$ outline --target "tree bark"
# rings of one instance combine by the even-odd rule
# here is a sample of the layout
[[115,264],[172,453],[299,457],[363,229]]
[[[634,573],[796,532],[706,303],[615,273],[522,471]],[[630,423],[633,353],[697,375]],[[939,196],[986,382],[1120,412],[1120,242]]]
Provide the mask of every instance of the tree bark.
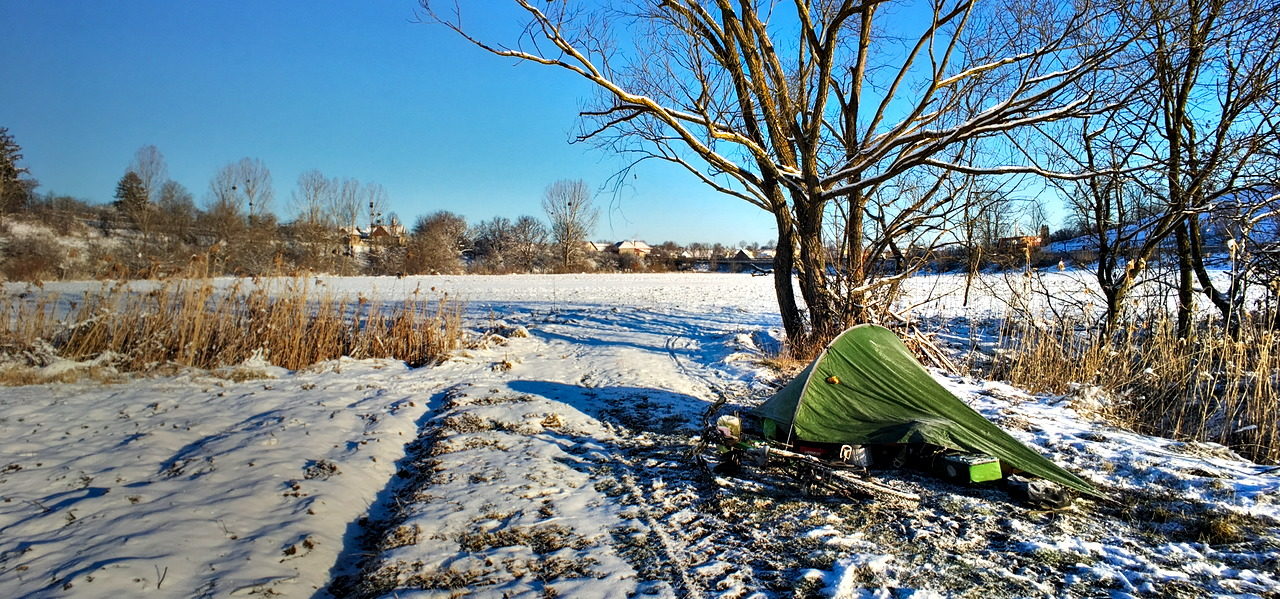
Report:
[[779,211],[774,213],[779,234],[774,259],[774,289],[785,334],[793,351],[808,345],[806,341],[806,329],[803,317],[796,300],[793,281],[794,277],[793,273],[796,267],[794,241],[788,211]]
[[1223,320],[1224,327],[1229,335],[1234,339],[1238,338],[1241,332],[1240,321],[1243,312],[1244,294],[1243,277],[1235,272],[1233,259],[1233,269],[1226,293],[1218,291],[1209,274],[1204,262],[1202,237],[1199,228],[1198,220],[1192,221],[1194,217],[1189,217],[1188,254],[1188,261],[1205,295],[1218,310]]
[[1190,336],[1194,320],[1194,309],[1195,311],[1193,269],[1191,254],[1191,242],[1187,228],[1188,224],[1184,221],[1176,228],[1175,235],[1178,265],[1177,302],[1177,334],[1180,339],[1185,339]]

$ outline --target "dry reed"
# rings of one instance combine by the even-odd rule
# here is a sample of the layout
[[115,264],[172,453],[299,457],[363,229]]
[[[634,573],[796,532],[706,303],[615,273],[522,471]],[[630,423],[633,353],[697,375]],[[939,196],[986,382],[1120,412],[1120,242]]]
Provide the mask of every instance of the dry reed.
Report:
[[1065,320],[1047,324],[1022,321],[1002,334],[1001,351],[987,375],[1037,392],[1066,393],[1074,383],[1097,386],[1118,398],[1103,414],[1120,424],[1140,431],[1175,438],[1219,442],[1258,462],[1280,462],[1280,332],[1263,324],[1243,325],[1239,339],[1229,338],[1220,327],[1205,325],[1188,339],[1179,339],[1173,323],[1164,318],[1145,322],[1135,322],[1105,339],[1079,325]]
[[125,282],[110,283],[73,301],[57,293],[2,297],[0,344],[8,353],[45,354],[78,361],[108,356],[112,365],[123,371],[146,371],[173,364],[209,369],[237,365],[259,353],[275,365],[293,370],[344,356],[356,358],[394,358],[415,366],[437,362],[462,343],[461,307],[446,298],[430,298],[417,291],[402,302],[381,303],[360,297],[353,300],[320,291],[306,279],[293,279],[275,284],[239,281],[221,292],[207,278],[168,281],[149,291],[137,291]]

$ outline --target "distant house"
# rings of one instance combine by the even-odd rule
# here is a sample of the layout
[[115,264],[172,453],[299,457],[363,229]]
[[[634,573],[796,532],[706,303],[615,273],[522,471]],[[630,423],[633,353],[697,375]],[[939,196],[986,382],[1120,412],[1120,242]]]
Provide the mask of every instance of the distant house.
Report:
[[396,224],[377,224],[372,227],[367,236],[368,240],[373,243],[389,245],[402,245],[405,238],[405,229],[402,225]]
[[367,230],[354,226],[340,227],[339,232],[347,251],[348,256],[368,251],[370,247],[375,246],[404,245],[407,238],[404,226],[399,224],[375,224]]
[[582,244],[583,249],[588,252],[594,252],[596,253],[608,251],[610,246],[606,243],[589,241],[584,241]]
[[637,240],[618,241],[610,246],[608,251],[622,255],[636,255],[643,258],[649,255],[654,249],[645,242]]
[[746,249],[739,249],[732,257],[731,259],[737,261],[752,261],[756,259],[752,252]]

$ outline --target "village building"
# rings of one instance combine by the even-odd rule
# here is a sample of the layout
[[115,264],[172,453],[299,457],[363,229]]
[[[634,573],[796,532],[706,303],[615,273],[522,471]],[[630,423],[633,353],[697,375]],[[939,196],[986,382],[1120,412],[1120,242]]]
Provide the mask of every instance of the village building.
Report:
[[609,246],[609,251],[621,255],[635,255],[643,258],[648,256],[654,249],[644,241],[636,240],[626,240],[617,242]]
[[405,227],[399,223],[387,224],[378,223],[367,229],[362,229],[356,226],[340,227],[339,231],[347,251],[347,255],[353,255],[366,252],[372,247],[401,246],[405,245],[407,238]]

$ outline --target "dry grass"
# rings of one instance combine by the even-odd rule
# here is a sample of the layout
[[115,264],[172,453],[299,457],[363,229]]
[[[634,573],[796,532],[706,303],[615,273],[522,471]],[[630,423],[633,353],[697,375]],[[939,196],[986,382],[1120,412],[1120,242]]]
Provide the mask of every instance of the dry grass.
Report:
[[808,364],[810,360],[805,360],[795,357],[789,353],[784,353],[776,356],[765,356],[759,360],[759,364],[780,374],[789,377],[793,376],[805,368]]
[[1121,399],[1106,408],[1105,415],[1135,430],[1178,438],[1218,442],[1260,462],[1280,462],[1280,332],[1263,325],[1244,325],[1239,339],[1230,339],[1220,328],[1206,325],[1188,339],[1178,339],[1172,321],[1160,319],[1145,323],[1134,323],[1105,341],[1068,320],[1050,324],[1020,324],[1002,338],[1002,350],[988,375],[1037,392],[1066,393],[1073,382],[1100,387]]
[[58,293],[30,293],[0,298],[0,350],[38,367],[54,356],[77,361],[95,359],[125,371],[150,371],[174,364],[207,369],[237,365],[258,353],[275,365],[294,370],[343,356],[358,358],[394,358],[415,366],[436,362],[462,344],[461,307],[444,298],[428,297],[417,291],[404,301],[383,304],[360,297],[352,299],[320,291],[308,279],[292,279],[279,283],[238,281],[228,289],[218,290],[209,279],[171,280],[150,291],[138,292],[125,282],[113,282],[72,302]]

